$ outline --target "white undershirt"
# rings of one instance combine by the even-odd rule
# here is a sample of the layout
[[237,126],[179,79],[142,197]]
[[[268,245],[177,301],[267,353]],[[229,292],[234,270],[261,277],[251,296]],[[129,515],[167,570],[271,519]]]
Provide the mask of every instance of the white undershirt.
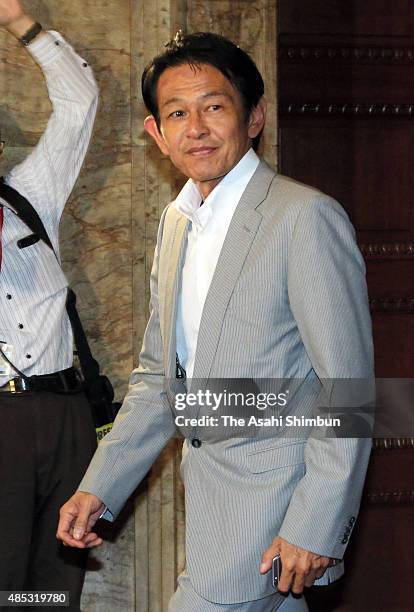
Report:
[[225,238],[233,215],[242,195],[259,164],[259,158],[251,148],[232,170],[217,185],[202,204],[202,197],[194,181],[188,180],[172,205],[190,220],[185,258],[182,274],[182,283],[179,295],[176,327],[177,339],[177,350],[180,362],[186,371],[188,379],[192,377],[199,329],[203,308]]

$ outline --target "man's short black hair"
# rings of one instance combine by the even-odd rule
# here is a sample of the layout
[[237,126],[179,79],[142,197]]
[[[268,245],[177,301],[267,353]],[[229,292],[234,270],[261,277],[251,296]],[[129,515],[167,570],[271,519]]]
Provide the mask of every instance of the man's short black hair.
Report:
[[[247,120],[253,108],[256,107],[264,92],[264,85],[262,77],[255,63],[248,54],[225,37],[209,32],[199,32],[183,36],[180,32],[166,45],[166,49],[146,66],[142,75],[142,95],[146,106],[156,120],[158,127],[160,127],[160,118],[157,97],[157,87],[160,76],[166,69],[186,64],[198,66],[202,64],[208,64],[219,70],[232,84],[240,93]],[[261,135],[261,133],[253,139],[253,148],[257,150]]]

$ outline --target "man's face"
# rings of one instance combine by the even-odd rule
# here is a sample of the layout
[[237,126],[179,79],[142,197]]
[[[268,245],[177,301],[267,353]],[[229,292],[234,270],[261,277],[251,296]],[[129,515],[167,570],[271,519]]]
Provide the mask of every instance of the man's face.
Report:
[[148,117],[145,122],[145,128],[156,141],[162,152],[170,157],[173,164],[186,176],[192,178],[196,183],[205,198],[217,184],[238,162],[251,147],[251,139],[259,133],[263,127],[265,111],[263,100],[247,119],[240,94],[219,70],[208,64],[193,66],[186,64],[166,69],[159,78],[157,89],[157,98],[160,117],[160,131],[157,127],[153,117]]

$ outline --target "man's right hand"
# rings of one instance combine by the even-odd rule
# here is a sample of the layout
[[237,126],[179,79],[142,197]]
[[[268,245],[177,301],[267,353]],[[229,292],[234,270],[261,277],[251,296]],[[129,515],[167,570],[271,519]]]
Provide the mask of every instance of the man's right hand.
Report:
[[60,509],[60,517],[56,537],[62,541],[64,545],[80,548],[92,548],[101,545],[103,540],[95,533],[91,530],[105,509],[104,503],[95,495],[81,491],[77,491]]
[[0,26],[4,26],[6,27],[13,22],[19,19],[24,15],[24,11],[19,1],[17,0],[0,0]]
[[[5,28],[13,35],[17,38],[22,37],[35,23],[34,18],[25,11],[19,0],[0,0],[0,26]],[[40,33],[38,36],[44,35],[44,33]]]

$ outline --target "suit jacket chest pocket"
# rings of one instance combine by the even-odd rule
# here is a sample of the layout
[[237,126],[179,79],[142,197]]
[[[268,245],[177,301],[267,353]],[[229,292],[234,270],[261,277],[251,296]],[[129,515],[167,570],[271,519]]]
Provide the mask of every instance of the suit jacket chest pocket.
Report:
[[258,331],[262,328],[267,333],[280,318],[290,312],[286,279],[282,276],[277,277],[271,269],[263,268],[259,270],[246,268],[240,276],[236,284],[230,300],[227,312],[228,316],[248,327],[253,327]]

